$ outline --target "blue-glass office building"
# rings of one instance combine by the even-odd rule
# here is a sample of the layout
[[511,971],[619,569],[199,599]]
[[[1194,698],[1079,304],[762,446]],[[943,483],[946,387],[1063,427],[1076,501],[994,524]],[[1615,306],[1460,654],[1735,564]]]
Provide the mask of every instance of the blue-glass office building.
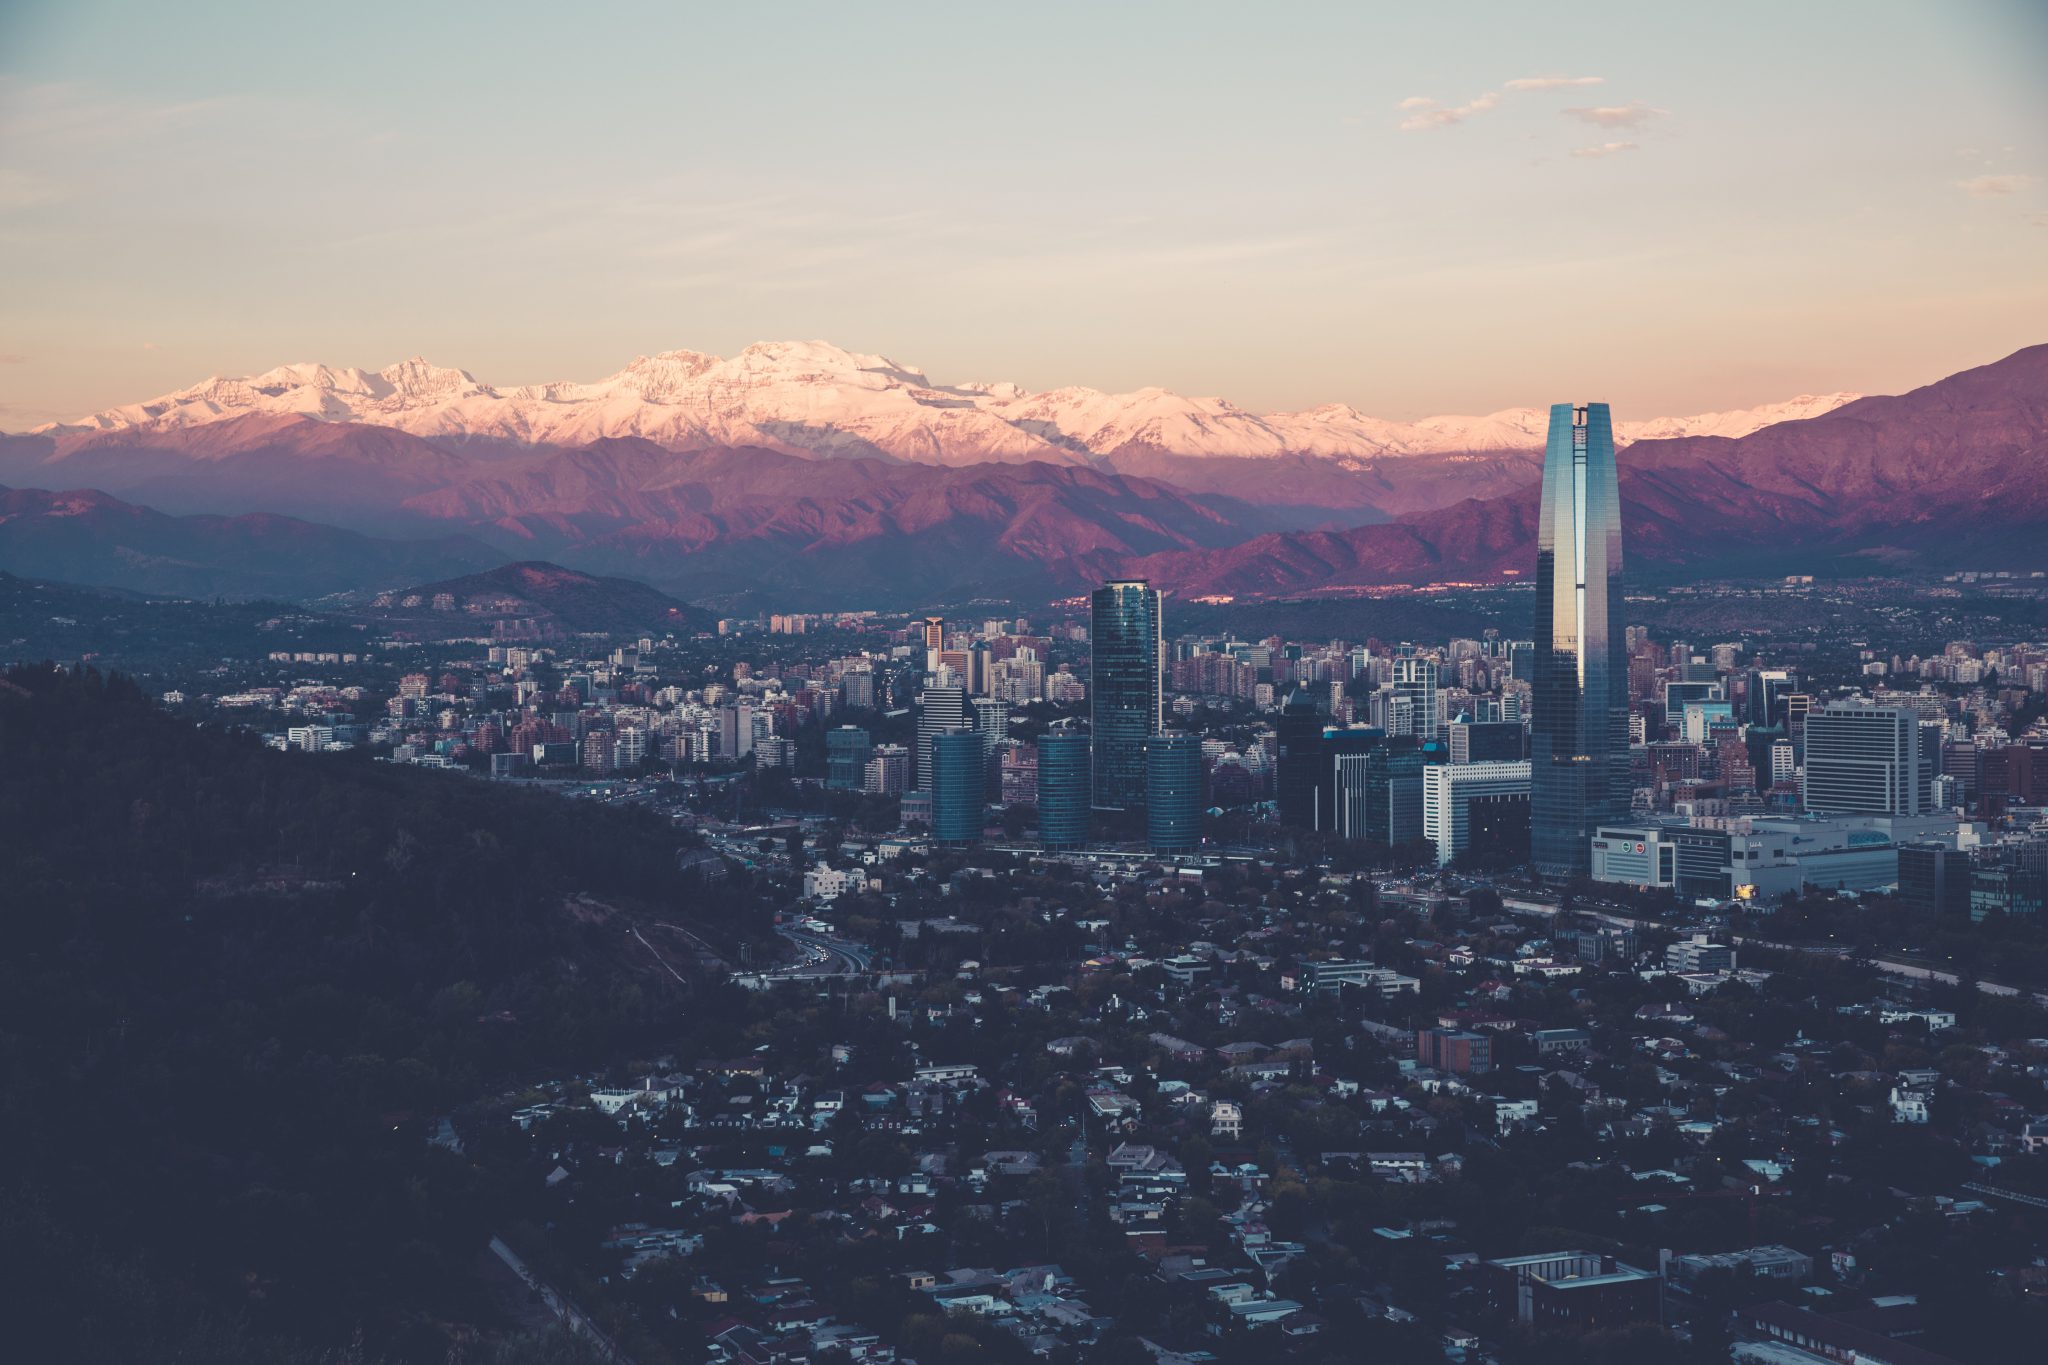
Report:
[[1200,845],[1204,787],[1200,737],[1192,734],[1179,733],[1154,736],[1146,745],[1148,847],[1157,854],[1194,852]]
[[1091,814],[1091,772],[1089,736],[1079,732],[1051,731],[1038,740],[1037,800],[1041,842],[1048,848],[1079,848],[1089,840]]
[[985,811],[985,765],[983,741],[975,732],[962,730],[936,734],[931,741],[932,764],[931,787],[933,837],[944,843],[974,842],[982,837]]
[[858,791],[863,788],[866,766],[872,751],[870,736],[866,730],[855,726],[840,726],[826,732],[828,786],[835,790]]
[[1091,683],[1094,805],[1114,810],[1135,807],[1146,799],[1146,742],[1161,731],[1163,714],[1161,596],[1144,579],[1109,582],[1092,595],[1091,632]]

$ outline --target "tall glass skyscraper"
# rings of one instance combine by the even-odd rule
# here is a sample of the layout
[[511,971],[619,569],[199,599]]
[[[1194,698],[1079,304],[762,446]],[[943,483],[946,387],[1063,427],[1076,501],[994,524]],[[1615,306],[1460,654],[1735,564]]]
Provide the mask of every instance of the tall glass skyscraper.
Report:
[[1047,848],[1076,848],[1085,844],[1089,836],[1091,813],[1089,736],[1075,731],[1053,730],[1043,735],[1038,742],[1038,805],[1041,841]]
[[932,741],[932,768],[929,788],[932,800],[932,827],[935,838],[946,843],[970,843],[981,838],[985,811],[985,761],[981,738],[971,731],[955,731],[935,735]]
[[1552,405],[1541,493],[1537,565],[1537,598],[1532,676],[1531,783],[1532,861],[1546,877],[1565,878],[1590,872],[1590,839],[1597,824],[1624,819],[1629,811],[1627,670],[1621,583],[1622,545],[1615,450],[1608,404]]
[[1093,804],[1099,808],[1122,809],[1142,804],[1146,790],[1145,742],[1161,731],[1163,711],[1161,595],[1144,580],[1113,581],[1093,592],[1091,625],[1092,677]]
[[1201,738],[1196,734],[1179,733],[1157,735],[1147,743],[1147,824],[1149,848],[1156,853],[1192,852],[1200,846],[1203,785]]

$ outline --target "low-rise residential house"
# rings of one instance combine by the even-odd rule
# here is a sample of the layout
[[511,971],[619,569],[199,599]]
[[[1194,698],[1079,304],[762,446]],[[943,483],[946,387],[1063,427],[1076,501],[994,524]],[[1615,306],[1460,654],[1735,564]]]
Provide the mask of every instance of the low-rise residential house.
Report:
[[1540,1108],[1538,1101],[1531,1099],[1497,1100],[1494,1105],[1496,1123],[1499,1133],[1506,1134],[1535,1122],[1539,1116]]
[[1895,1122],[1918,1125],[1928,1123],[1930,1116],[1930,1094],[1926,1091],[1895,1086],[1890,1093],[1889,1102]]
[[1232,1101],[1217,1101],[1210,1107],[1211,1136],[1235,1141],[1242,1136],[1243,1108]]
[[1369,1173],[1380,1179],[1396,1183],[1420,1183],[1433,1178],[1433,1167],[1428,1158],[1419,1152],[1386,1151],[1365,1153],[1366,1166]]

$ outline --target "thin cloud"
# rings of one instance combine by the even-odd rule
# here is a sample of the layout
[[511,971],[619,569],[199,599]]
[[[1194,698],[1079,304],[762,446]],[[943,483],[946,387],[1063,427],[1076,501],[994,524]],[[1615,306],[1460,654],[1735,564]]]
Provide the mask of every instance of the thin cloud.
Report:
[[1400,120],[1398,127],[1402,132],[1417,132],[1452,126],[1473,115],[1496,107],[1500,101],[1499,92],[1489,91],[1460,106],[1440,106],[1433,98],[1416,96],[1401,101],[1396,108],[1409,112],[1407,117]]
[[0,214],[37,210],[85,198],[95,192],[118,193],[119,178],[107,172],[105,158],[117,147],[133,149],[149,138],[203,131],[221,132],[236,114],[261,109],[261,104],[236,94],[158,103],[123,92],[108,92],[89,86],[58,83],[31,83],[0,74],[0,124],[10,136],[0,142]]
[[1651,119],[1665,115],[1669,112],[1639,100],[1623,105],[1566,108],[1563,112],[1584,122],[1603,128],[1640,129]]
[[145,351],[155,352],[159,351],[163,348],[157,343],[149,341],[141,342],[141,348]]
[[[1502,91],[1488,91],[1461,105],[1445,105],[1433,97],[1413,95],[1398,102],[1396,109],[1405,115],[1397,125],[1402,132],[1419,132],[1455,126],[1476,114],[1498,107],[1502,99]],[[1603,85],[1606,78],[1599,76],[1537,76],[1516,78],[1505,81],[1502,89],[1513,92],[1540,92]],[[1628,106],[1566,111],[1592,117],[1589,121],[1606,123],[1608,117],[1617,116],[1611,126],[1638,126],[1649,114],[1664,112],[1639,103]]]
[[1576,148],[1569,155],[1578,158],[1596,158],[1639,150],[1639,144],[1633,141],[1614,141]]
[[1235,267],[1275,262],[1275,267],[1307,272],[1318,270],[1342,244],[1340,238],[1324,234],[1296,234],[1185,240],[1161,245],[1153,232],[1117,235],[1073,249],[1039,255],[1036,244],[1021,242],[992,256],[976,268],[975,278],[982,283],[995,279],[1024,284],[1041,277],[1042,270],[1054,269],[1062,279],[1127,283],[1150,277],[1165,280],[1184,278],[1189,270],[1228,271]]
[[42,145],[61,144],[71,148],[81,144],[131,140],[140,132],[236,113],[251,107],[248,98],[232,94],[171,101],[150,101],[123,92],[70,83],[31,83],[7,76],[0,79],[0,107],[5,107],[14,137]]
[[9,212],[31,209],[58,202],[69,196],[68,188],[52,178],[29,171],[8,167],[0,167],[0,211]]
[[1958,187],[1974,197],[1999,197],[2012,195],[2031,187],[2037,178],[2027,174],[1993,174],[1975,177],[1956,182]]
[[0,353],[0,364],[9,365],[27,364],[27,357],[18,353]]

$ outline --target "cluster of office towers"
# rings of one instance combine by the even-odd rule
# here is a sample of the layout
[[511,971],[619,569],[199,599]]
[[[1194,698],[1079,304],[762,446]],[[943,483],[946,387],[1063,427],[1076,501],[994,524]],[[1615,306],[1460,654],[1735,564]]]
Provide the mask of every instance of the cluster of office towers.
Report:
[[1625,817],[1630,809],[1628,669],[1622,616],[1620,515],[1611,420],[1607,404],[1559,404],[1552,407],[1541,495],[1533,649],[1514,666],[1530,683],[1526,738],[1521,714],[1486,715],[1439,726],[1435,712],[1436,663],[1423,657],[1396,659],[1385,727],[1327,727],[1312,698],[1298,690],[1284,705],[1279,724],[1279,811],[1283,823],[1391,845],[1428,837],[1444,863],[1468,847],[1491,846],[1530,861],[1546,876],[1566,878],[1589,870],[1591,837],[1600,824]]
[[[1061,724],[1040,737],[1036,746],[1036,799],[1041,844],[1051,848],[1078,848],[1089,842],[1097,813],[1143,808],[1148,846],[1157,853],[1190,853],[1199,847],[1205,776],[1199,735],[1165,732],[1163,684],[1164,649],[1161,594],[1143,580],[1119,580],[1100,587],[1091,598],[1091,724],[1087,731]],[[936,840],[964,844],[983,836],[990,757],[1007,737],[1008,703],[980,694],[972,673],[960,680],[935,664],[920,698],[915,751],[908,756],[909,810],[927,815]],[[934,616],[923,621],[927,659],[935,662],[944,648],[944,619]],[[852,764],[855,738],[860,740],[860,762],[872,762],[859,731],[849,731],[847,762]]]
[[[1632,800],[1630,678],[1622,589],[1623,552],[1614,440],[1607,404],[1553,405],[1541,487],[1532,640],[1526,647],[1503,642],[1501,664],[1529,683],[1526,714],[1514,695],[1486,704],[1495,710],[1445,723],[1439,716],[1437,661],[1416,655],[1395,658],[1372,725],[1330,726],[1309,693],[1298,689],[1284,702],[1277,722],[1277,806],[1282,823],[1390,845],[1429,838],[1443,863],[1469,848],[1496,848],[1553,880],[1588,875],[1600,831],[1629,819]],[[1036,794],[1042,843],[1058,849],[1086,845],[1099,812],[1144,809],[1149,847],[1164,854],[1198,848],[1205,779],[1200,736],[1164,730],[1162,596],[1141,579],[1103,584],[1091,597],[1091,727],[1055,726],[1037,744]],[[1809,811],[1914,816],[1938,809],[1939,730],[1908,711],[1865,703],[1836,703],[1802,715],[1806,746],[1802,803]],[[934,665],[937,680],[923,691],[915,756],[915,800],[929,800],[933,833],[944,842],[970,842],[982,834],[990,755],[1007,734],[1007,705]],[[1775,696],[1794,680],[1759,674],[1750,691],[1768,706],[1806,700]],[[925,622],[927,653],[935,662],[944,644],[944,622],[934,616]],[[1791,778],[1791,745],[1773,748],[1773,781]]]

